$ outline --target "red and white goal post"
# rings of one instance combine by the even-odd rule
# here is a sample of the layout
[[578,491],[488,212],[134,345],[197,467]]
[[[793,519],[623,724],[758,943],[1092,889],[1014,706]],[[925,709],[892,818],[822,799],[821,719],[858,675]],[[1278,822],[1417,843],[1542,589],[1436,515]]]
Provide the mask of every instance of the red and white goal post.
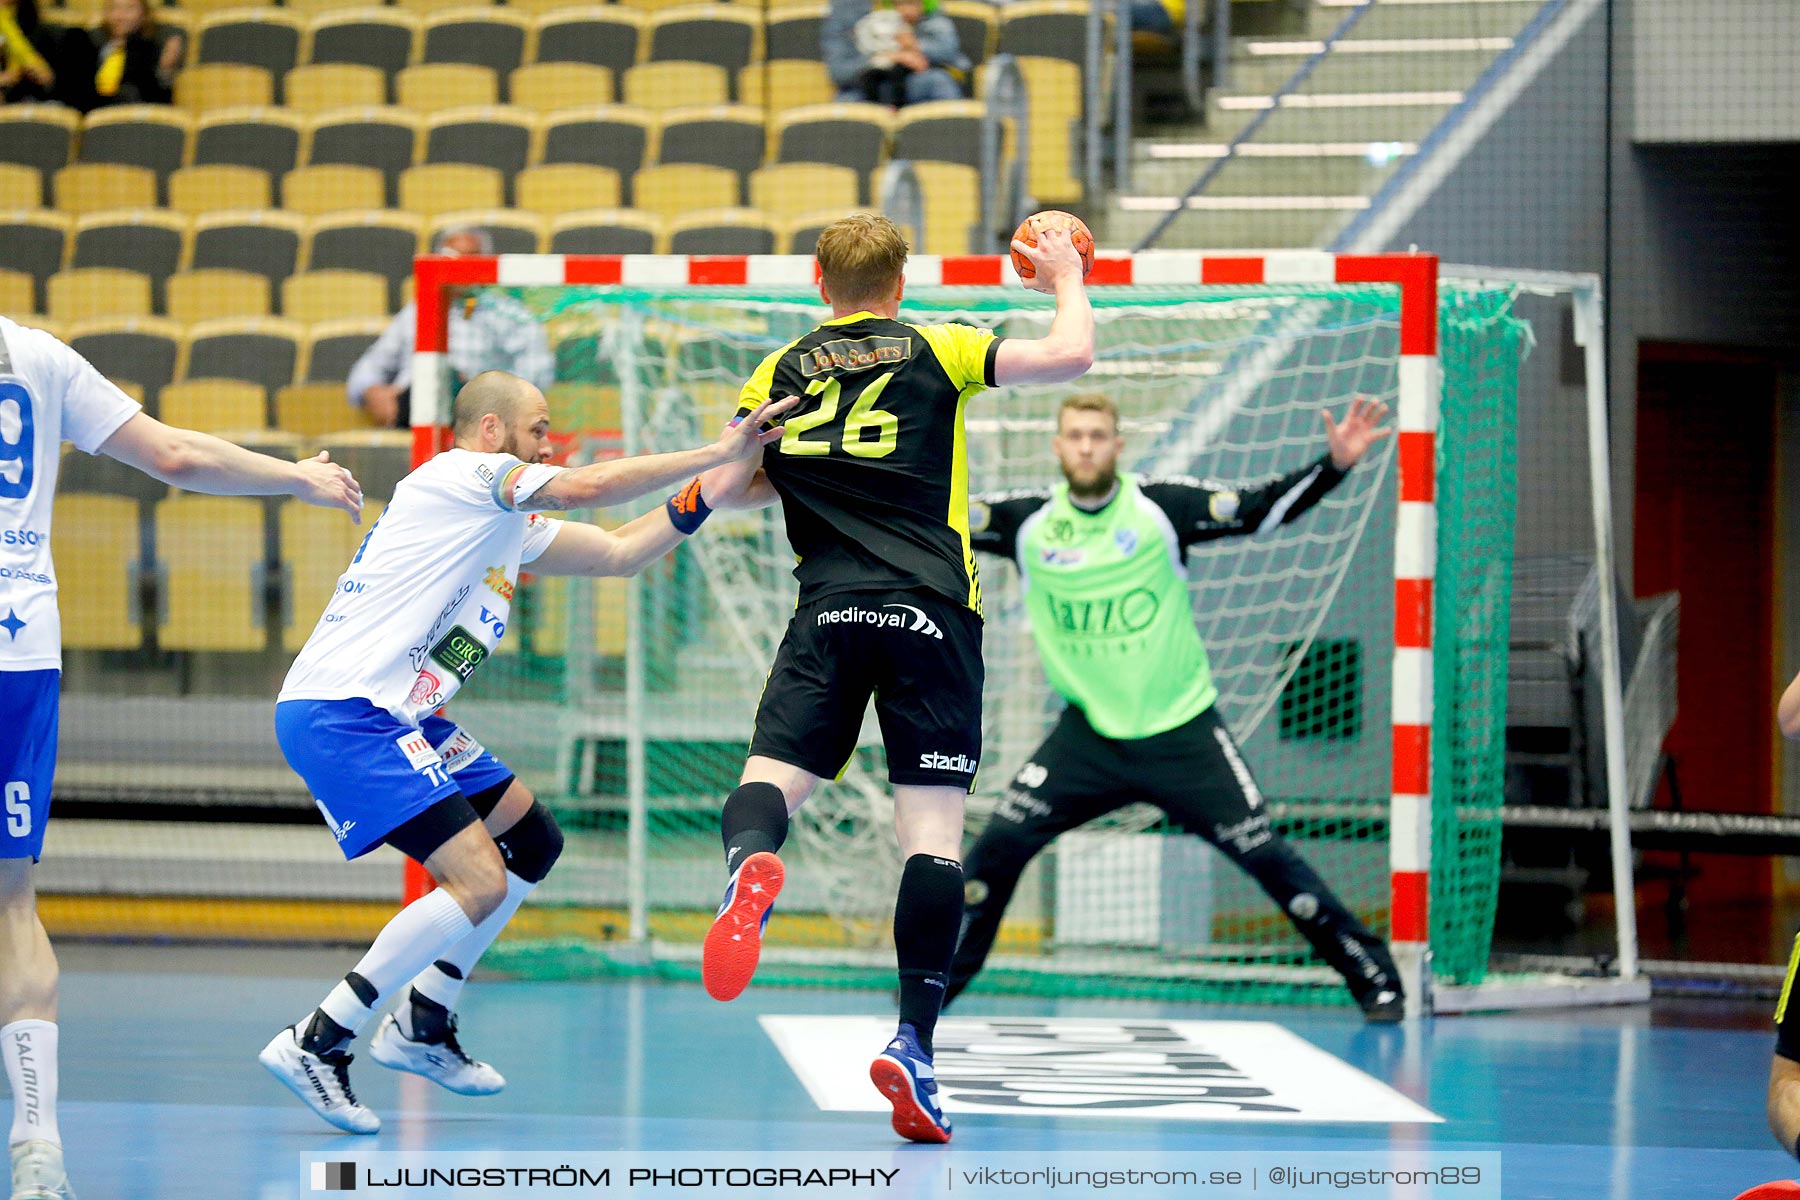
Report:
[[[1130,254],[1097,253],[1089,283],[1094,288],[1134,285],[1390,285],[1399,296],[1395,466],[1398,500],[1392,556],[1391,767],[1388,824],[1389,933],[1414,1013],[1430,1010],[1432,827],[1432,732],[1434,714],[1456,698],[1433,695],[1433,594],[1438,556],[1438,438],[1443,390],[1439,354],[1439,263],[1434,255],[1415,253],[1346,255],[1309,251],[1219,254],[1177,251]],[[415,464],[449,446],[451,397],[447,343],[450,306],[459,289],[488,286],[677,289],[688,287],[806,288],[817,284],[817,261],[803,256],[606,256],[498,255],[461,257],[423,256],[416,261],[417,340],[411,405]],[[915,255],[906,266],[907,287],[1019,288],[1009,257],[998,255],[947,257]],[[408,897],[429,885],[422,869],[409,863]],[[1605,445],[1596,448],[1596,467],[1604,467]]]

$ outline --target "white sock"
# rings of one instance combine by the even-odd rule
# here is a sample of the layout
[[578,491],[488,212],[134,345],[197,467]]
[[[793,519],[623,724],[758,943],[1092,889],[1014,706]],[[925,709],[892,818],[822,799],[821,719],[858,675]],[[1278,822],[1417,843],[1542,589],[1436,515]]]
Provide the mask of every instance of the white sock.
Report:
[[0,1054],[3,1058],[14,1101],[14,1113],[9,1142],[14,1145],[27,1140],[42,1140],[61,1146],[56,1114],[58,1079],[58,1027],[54,1022],[26,1018],[0,1028]]
[[[507,875],[507,895],[498,908],[477,927],[412,980],[412,987],[429,999],[454,1013],[462,990],[475,964],[537,885],[523,879],[509,871]],[[440,969],[436,962],[443,962],[460,973],[454,977]],[[404,1027],[407,1017],[403,1014],[400,1018]]]
[[[475,927],[458,903],[446,890],[438,889],[406,906],[391,919],[353,970],[376,991],[372,1003],[377,1003],[470,933]],[[319,1007],[335,1022],[355,1034],[371,1016],[373,1004],[365,1005],[347,983],[338,984]]]

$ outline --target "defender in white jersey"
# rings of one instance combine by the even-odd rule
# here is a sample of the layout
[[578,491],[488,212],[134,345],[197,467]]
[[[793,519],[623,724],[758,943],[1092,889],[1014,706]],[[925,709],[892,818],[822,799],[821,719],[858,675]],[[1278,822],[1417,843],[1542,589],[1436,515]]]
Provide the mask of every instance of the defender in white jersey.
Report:
[[10,1135],[12,1200],[58,1200],[70,1197],[55,1110],[57,1086],[57,964],[35,908],[33,870],[44,843],[57,741],[61,638],[50,526],[62,440],[72,441],[83,452],[107,454],[174,486],[215,494],[291,495],[360,516],[361,493],[348,473],[321,456],[295,464],[253,453],[210,436],[167,426],[152,419],[73,350],[47,334],[0,317],[0,632],[0,779],[0,1042],[15,1106]]
[[[454,1010],[468,972],[561,853],[562,833],[547,808],[470,735],[436,713],[492,653],[506,629],[520,566],[548,575],[632,576],[695,531],[709,511],[698,472],[749,457],[783,430],[759,431],[765,418],[785,412],[792,400],[766,404],[705,448],[566,469],[548,466],[550,411],[540,390],[514,375],[487,371],[460,390],[455,405],[455,446],[409,474],[360,546],[282,688],[276,710],[277,737],[290,764],[304,779],[347,859],[386,843],[422,863],[441,886],[396,914],[357,964],[311,1014],[276,1035],[259,1057],[266,1067],[329,1123],[351,1132],[376,1132],[380,1121],[352,1093],[347,1047],[384,997],[411,981],[406,995],[372,1038],[369,1052],[382,1064],[425,1076],[460,1094],[493,1094],[505,1085],[498,1071],[462,1052]],[[609,506],[692,477],[664,506],[613,531],[545,518],[543,511]]]

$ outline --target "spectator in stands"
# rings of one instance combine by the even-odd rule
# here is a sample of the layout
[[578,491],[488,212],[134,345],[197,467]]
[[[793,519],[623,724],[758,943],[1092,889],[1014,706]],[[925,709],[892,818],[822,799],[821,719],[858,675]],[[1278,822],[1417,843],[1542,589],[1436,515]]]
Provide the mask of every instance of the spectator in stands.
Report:
[[0,103],[49,100],[57,78],[51,64],[59,50],[50,28],[40,25],[36,0],[0,0]]
[[[554,382],[555,360],[542,327],[517,299],[491,291],[454,306],[449,315],[448,355],[453,375],[452,392],[483,371],[500,370],[522,377],[543,391]],[[410,389],[416,330],[416,307],[408,302],[352,368],[347,382],[348,402],[363,409],[379,426],[406,427],[411,424]],[[434,253],[451,255],[492,254],[492,239],[484,229],[469,227],[444,230],[433,243]]]
[[167,104],[173,100],[173,83],[184,53],[184,41],[178,31],[161,29],[144,0],[109,0],[101,26],[89,32],[68,53],[67,86],[61,98],[72,106],[87,111],[116,104]]
[[906,104],[964,98],[962,79],[967,77],[971,63],[961,51],[954,23],[938,10],[938,0],[883,0],[873,7],[869,0],[832,0],[822,31],[822,54],[841,101],[870,101],[898,108]]

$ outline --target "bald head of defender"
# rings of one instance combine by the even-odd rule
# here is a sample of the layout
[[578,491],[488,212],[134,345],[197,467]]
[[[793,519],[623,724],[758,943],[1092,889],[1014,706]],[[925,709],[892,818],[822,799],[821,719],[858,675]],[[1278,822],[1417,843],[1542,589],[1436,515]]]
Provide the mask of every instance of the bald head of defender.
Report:
[[550,411],[543,393],[529,381],[507,372],[495,370],[478,374],[460,389],[454,402],[453,431],[456,446],[477,452],[510,454],[526,462],[548,462],[553,451],[549,439]]

